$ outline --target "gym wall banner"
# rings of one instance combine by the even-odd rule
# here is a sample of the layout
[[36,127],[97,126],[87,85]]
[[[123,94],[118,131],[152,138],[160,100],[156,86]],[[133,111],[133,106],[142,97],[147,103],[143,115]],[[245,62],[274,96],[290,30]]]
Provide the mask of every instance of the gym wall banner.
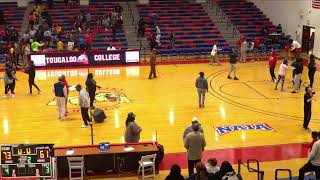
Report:
[[60,67],[71,66],[96,65],[106,65],[117,64],[138,63],[140,60],[140,54],[139,50],[113,50],[109,51],[105,50],[93,50],[89,51],[74,51],[52,52],[46,52],[34,53],[30,54],[30,60],[34,61],[35,66],[42,67]]

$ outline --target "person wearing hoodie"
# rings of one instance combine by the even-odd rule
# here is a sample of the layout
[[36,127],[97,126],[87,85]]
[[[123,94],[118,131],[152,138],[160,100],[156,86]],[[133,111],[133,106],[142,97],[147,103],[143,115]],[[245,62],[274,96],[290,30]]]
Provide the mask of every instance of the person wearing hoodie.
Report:
[[270,58],[269,59],[269,69],[271,77],[271,81],[274,82],[272,81],[276,82],[276,77],[274,71],[276,64],[276,54],[275,50],[272,49],[272,54]]
[[282,81],[281,86],[281,91],[283,91],[283,87],[285,78],[286,72],[288,68],[288,60],[285,59],[281,65],[280,65],[278,73],[278,78],[276,83],[275,90],[277,90],[277,87],[280,81]]

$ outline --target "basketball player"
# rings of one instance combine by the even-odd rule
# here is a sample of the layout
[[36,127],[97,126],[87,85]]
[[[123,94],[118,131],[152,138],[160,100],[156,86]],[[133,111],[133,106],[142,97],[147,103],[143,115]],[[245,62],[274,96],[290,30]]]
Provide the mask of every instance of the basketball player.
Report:
[[281,86],[281,91],[283,91],[283,87],[285,78],[286,72],[288,68],[288,60],[285,59],[281,65],[280,66],[278,73],[278,78],[276,83],[275,90],[277,90],[277,87],[280,81],[282,81]]
[[65,107],[67,95],[67,92],[65,84],[64,85],[63,80],[60,76],[58,79],[58,82],[54,84],[53,91],[55,94],[56,102],[58,113],[58,119],[63,120],[65,120]]
[[310,87],[306,87],[305,90],[306,94],[305,92],[304,99],[304,119],[303,128],[306,130],[311,130],[308,127],[311,117],[311,106],[313,98],[313,95],[316,93],[312,92],[312,91]]
[[199,108],[204,108],[205,94],[207,91],[208,93],[208,84],[207,79],[204,78],[204,74],[205,73],[201,72],[198,74],[200,75],[196,80],[195,86],[196,86],[198,94],[199,100]]
[[157,78],[156,71],[156,50],[154,47],[152,50],[152,54],[150,56],[150,71],[148,79]]
[[30,95],[32,95],[32,86],[33,86],[38,90],[38,94],[42,93],[41,92],[37,85],[36,85],[34,81],[35,79],[36,73],[35,66],[33,61],[29,61],[29,64],[27,68],[24,72],[29,75],[29,81],[28,79],[29,83]]

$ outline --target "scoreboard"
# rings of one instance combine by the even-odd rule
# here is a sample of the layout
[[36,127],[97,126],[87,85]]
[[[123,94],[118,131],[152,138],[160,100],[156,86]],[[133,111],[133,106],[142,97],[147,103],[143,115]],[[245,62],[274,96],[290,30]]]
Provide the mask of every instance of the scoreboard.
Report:
[[1,162],[0,177],[4,178],[21,177],[52,177],[52,166],[51,157],[53,157],[53,144],[5,144],[1,146]]

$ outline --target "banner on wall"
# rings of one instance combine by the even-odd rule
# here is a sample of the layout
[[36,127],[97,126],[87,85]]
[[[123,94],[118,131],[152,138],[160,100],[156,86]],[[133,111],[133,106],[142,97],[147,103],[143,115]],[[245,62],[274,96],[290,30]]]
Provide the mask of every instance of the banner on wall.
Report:
[[96,51],[72,51],[58,52],[54,52],[34,53],[30,55],[30,59],[34,62],[35,66],[42,67],[59,67],[72,66],[95,65],[108,65],[117,64],[138,63],[140,60],[140,54],[139,50],[116,50],[108,51],[106,50]]
[[316,27],[315,32],[314,42],[313,53],[317,58],[320,58],[320,28],[318,27]]

